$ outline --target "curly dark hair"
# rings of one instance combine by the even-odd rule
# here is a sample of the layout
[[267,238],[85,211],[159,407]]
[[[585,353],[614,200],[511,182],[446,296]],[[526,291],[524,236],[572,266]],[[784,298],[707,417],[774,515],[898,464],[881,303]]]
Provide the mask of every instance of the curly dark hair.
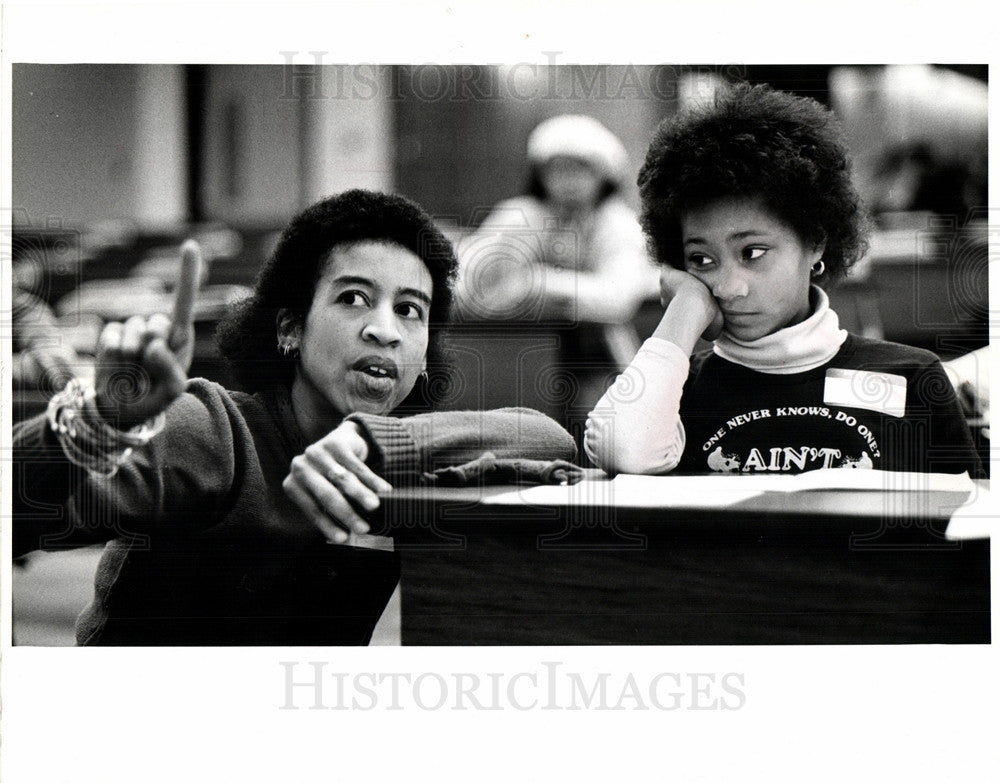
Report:
[[279,384],[291,385],[298,359],[284,356],[277,349],[276,321],[279,310],[286,308],[304,320],[310,308],[315,291],[332,249],[364,241],[390,242],[411,251],[423,261],[431,275],[433,287],[429,316],[429,363],[440,362],[438,336],[449,319],[458,262],[453,246],[425,211],[414,203],[400,196],[361,190],[352,190],[328,198],[309,207],[293,219],[283,232],[275,249],[260,271],[252,295],[237,305],[220,324],[216,334],[217,343],[236,379],[247,391],[257,391]]
[[858,194],[851,181],[849,158],[839,138],[839,128],[832,113],[814,100],[778,91],[766,85],[737,84],[728,88],[711,104],[662,123],[655,134],[638,178],[642,206],[641,221],[652,253],[659,262],[683,269],[683,258],[680,220],[683,213],[726,197],[760,198],[767,209],[794,229],[803,242],[814,247],[825,241],[825,273],[816,281],[822,284],[838,278],[865,253],[867,221]]

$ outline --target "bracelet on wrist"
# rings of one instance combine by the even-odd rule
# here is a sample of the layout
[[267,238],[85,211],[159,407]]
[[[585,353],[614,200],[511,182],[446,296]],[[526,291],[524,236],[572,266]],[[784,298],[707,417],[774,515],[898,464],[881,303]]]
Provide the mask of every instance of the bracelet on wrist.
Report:
[[166,417],[163,413],[127,431],[119,430],[106,422],[100,415],[94,402],[95,392],[92,386],[74,378],[50,400],[47,411],[48,422],[69,460],[93,474],[104,477],[114,476],[122,465],[129,459],[134,449],[145,445],[163,429]]

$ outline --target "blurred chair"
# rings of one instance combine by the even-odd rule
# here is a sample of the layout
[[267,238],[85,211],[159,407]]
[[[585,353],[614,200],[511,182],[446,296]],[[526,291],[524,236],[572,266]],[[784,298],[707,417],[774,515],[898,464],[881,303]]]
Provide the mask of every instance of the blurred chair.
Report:
[[[82,314],[100,318],[104,322],[123,320],[134,315],[147,317],[157,312],[170,313],[172,308],[172,296],[179,269],[179,245],[170,244],[153,247],[147,250],[140,261],[127,269],[125,277],[84,281],[75,291],[61,298],[55,305],[56,314],[63,316]],[[193,236],[208,236],[211,242],[203,251],[205,263],[195,310],[195,321],[219,320],[231,304],[249,295],[251,291],[247,286],[238,284],[207,284],[213,263],[221,258],[217,253],[223,251],[228,254],[240,251],[242,244],[234,232],[226,230],[212,234],[200,234],[194,231]]]
[[[173,293],[179,268],[179,244],[154,244],[143,253],[140,262],[124,266],[124,277],[87,280],[56,303],[55,310],[60,319],[90,325],[86,336],[92,343],[84,349],[89,354],[96,353],[97,339],[103,324],[114,321],[123,321],[132,316],[148,317],[156,313],[170,314],[173,307]],[[251,295],[249,286],[237,283],[207,283],[209,277],[217,262],[232,258],[242,250],[243,242],[231,229],[214,228],[177,232],[199,237],[207,243],[203,250],[206,262],[195,307],[195,348],[190,375],[207,378],[225,385],[232,385],[233,381],[214,341],[215,328],[233,304]]]
[[885,339],[885,326],[881,315],[878,291],[872,281],[873,256],[871,251],[850,269],[847,277],[829,291],[830,305],[839,317],[841,327],[861,336],[874,339]]
[[952,383],[971,425],[983,427],[988,432],[990,425],[989,346],[987,346],[942,363]]
[[989,347],[985,346],[949,361],[943,362],[944,369],[952,383],[964,412],[983,465],[989,476],[990,468],[990,386]]

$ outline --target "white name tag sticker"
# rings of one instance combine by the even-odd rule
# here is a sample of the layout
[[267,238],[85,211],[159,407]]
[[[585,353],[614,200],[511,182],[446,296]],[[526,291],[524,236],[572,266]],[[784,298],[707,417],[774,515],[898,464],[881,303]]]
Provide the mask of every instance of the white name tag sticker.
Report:
[[828,369],[825,376],[824,397],[824,404],[866,409],[901,418],[905,413],[907,382],[905,377],[894,374],[842,369]]

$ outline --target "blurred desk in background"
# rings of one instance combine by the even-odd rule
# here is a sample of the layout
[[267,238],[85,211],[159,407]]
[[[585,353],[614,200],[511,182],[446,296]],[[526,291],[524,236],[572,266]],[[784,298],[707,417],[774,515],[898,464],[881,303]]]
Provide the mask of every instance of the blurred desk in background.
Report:
[[449,367],[447,377],[432,385],[432,403],[441,410],[486,409],[516,406],[533,408],[549,415],[575,436],[581,444],[586,417],[621,370],[605,341],[602,324],[537,324],[510,322],[506,323],[461,324],[449,330],[442,341]]
[[[990,564],[988,539],[952,541],[943,534],[954,512],[970,500],[970,491],[872,491],[832,490],[741,492],[719,477],[627,477],[595,478],[571,488],[485,488],[396,490],[386,504],[385,518],[402,560],[402,640],[407,645],[990,643]],[[986,490],[978,483],[972,494]]]
[[[988,288],[989,231],[984,221],[973,221],[968,226],[956,227],[949,221],[921,213],[909,216],[912,226],[874,232],[866,256],[850,269],[848,276],[828,290],[832,309],[839,315],[841,326],[855,334],[902,343],[931,350],[947,361],[988,344],[989,312]],[[647,339],[659,322],[664,310],[654,295],[643,303],[633,322],[639,341]],[[698,349],[711,346],[702,342]]]
[[524,405],[545,411],[568,405],[591,408],[599,397],[589,400],[580,382],[584,375],[601,377],[601,395],[621,369],[601,342],[600,325],[583,325],[591,330],[592,354],[579,345],[575,332],[582,327],[509,323],[470,327],[465,325],[451,330],[444,337],[444,347],[454,373],[450,386],[442,395],[440,403],[449,408],[490,408],[508,405]]
[[955,227],[951,221],[924,215],[924,225],[877,232],[872,237],[868,255],[853,268],[844,282],[830,291],[831,305],[841,317],[841,324],[852,332],[929,349],[946,361],[988,344],[989,317],[988,282],[989,232],[985,222],[973,222],[963,227]]
[[[215,381],[228,388],[237,388],[228,367],[217,347],[215,339],[215,332],[218,322],[214,317],[202,318],[196,316],[195,329],[195,347],[189,377],[202,377]],[[39,388],[15,383],[12,392],[12,425],[38,414],[45,412],[50,398],[58,389],[52,388]],[[92,379],[94,368],[94,355],[81,354],[79,376]]]
[[[232,303],[247,295],[260,267],[277,240],[277,231],[271,226],[230,227],[214,224],[175,225],[156,229],[141,229],[127,221],[114,221],[85,228],[62,226],[34,228],[30,226],[17,227],[13,235],[20,287],[52,308],[61,327],[61,337],[79,353],[82,365],[92,365],[100,332],[106,321],[172,310],[172,291],[179,268],[179,246],[189,236],[200,240],[208,265],[196,308],[196,345],[190,375],[204,377],[233,388],[233,380],[216,347],[214,337],[215,328]],[[43,411],[54,389],[14,378],[13,422]]]

